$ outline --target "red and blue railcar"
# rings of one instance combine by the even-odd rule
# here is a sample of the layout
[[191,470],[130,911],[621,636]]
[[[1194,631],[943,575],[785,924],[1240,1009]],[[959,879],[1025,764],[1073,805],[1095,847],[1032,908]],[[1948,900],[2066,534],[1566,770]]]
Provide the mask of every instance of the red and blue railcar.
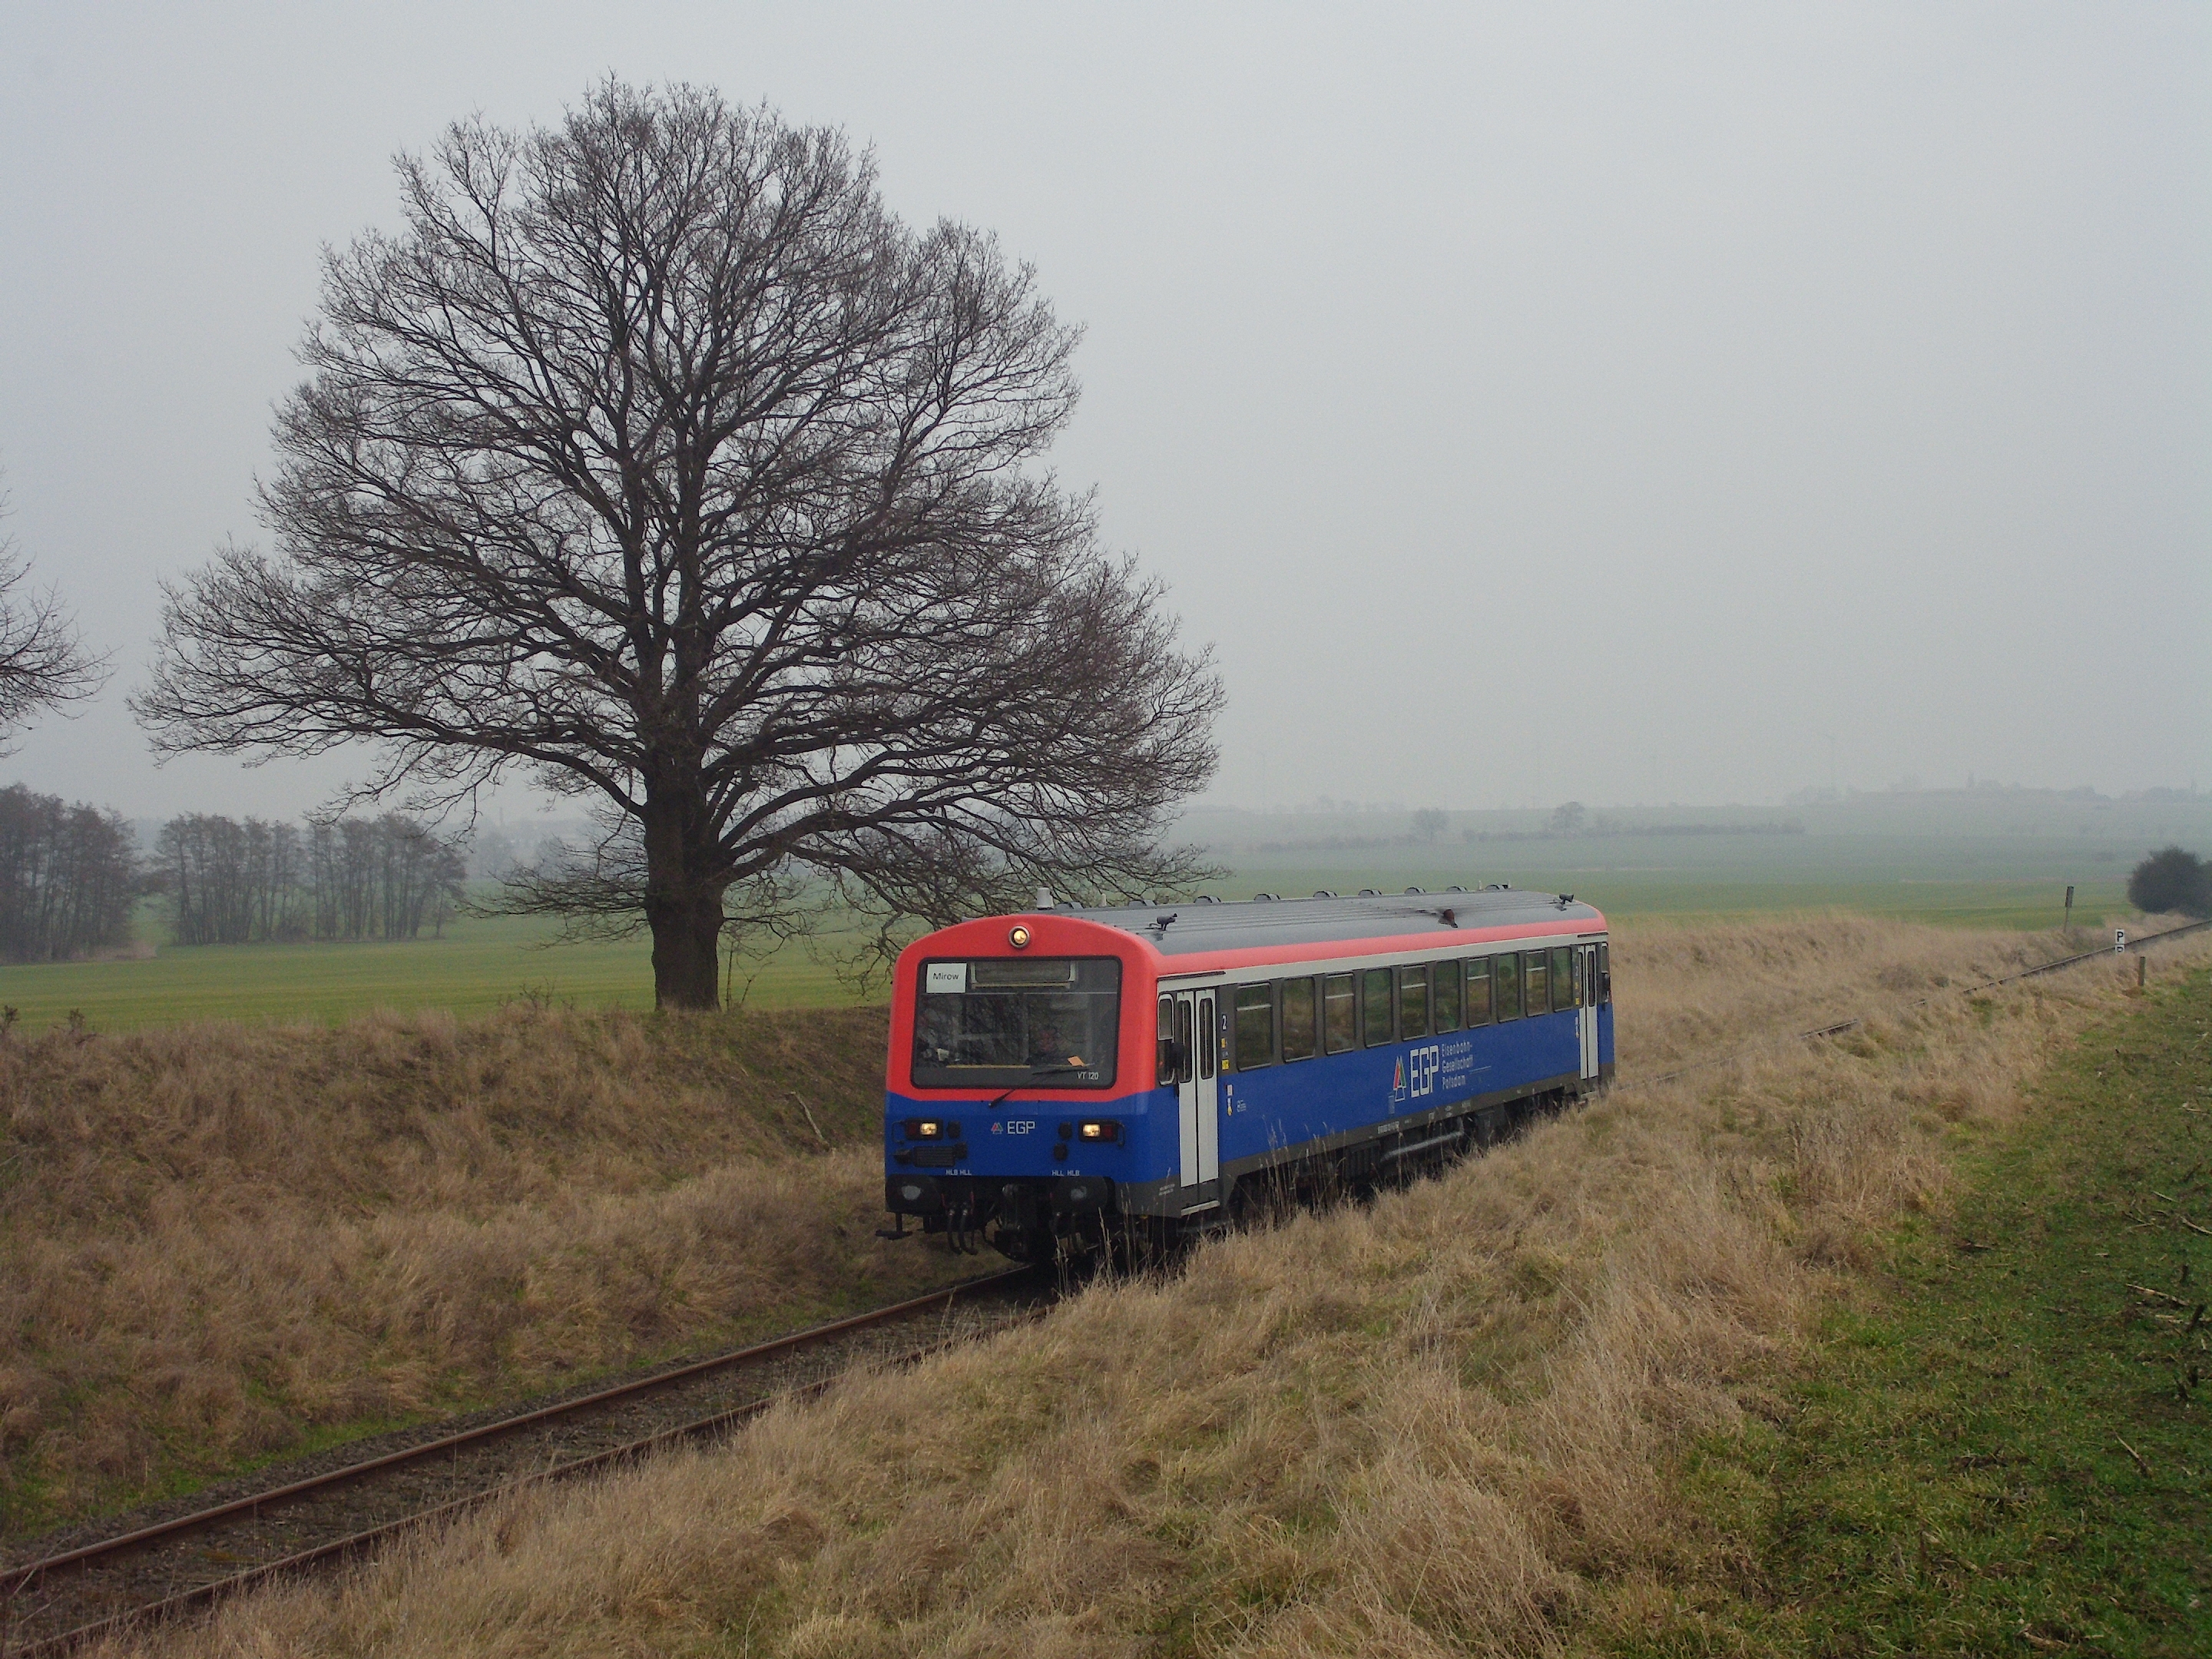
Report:
[[1212,1224],[1261,1194],[1322,1173],[1357,1182],[1496,1137],[1524,1115],[1599,1087],[1613,1070],[1609,947],[1603,915],[1570,896],[1495,889],[1039,910],[966,922],[929,934],[902,952],[895,972],[885,1118],[887,1204],[902,1231],[909,1217],[963,1249],[987,1241],[1016,1260],[1038,1260],[1066,1244]]

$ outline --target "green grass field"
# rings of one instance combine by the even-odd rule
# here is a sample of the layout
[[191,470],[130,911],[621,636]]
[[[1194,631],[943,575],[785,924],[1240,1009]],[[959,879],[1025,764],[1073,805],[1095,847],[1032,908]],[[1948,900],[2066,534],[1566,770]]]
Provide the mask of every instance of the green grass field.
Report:
[[1948,1212],[1917,1217],[1894,1235],[1876,1290],[1833,1314],[1820,1353],[1786,1410],[1713,1447],[1691,1479],[1758,1564],[1740,1598],[1701,1608],[1695,1629],[1626,1648],[1642,1656],[1755,1652],[1784,1655],[2075,1653],[2200,1656],[2212,1651],[2212,1439],[2208,1439],[2207,1231],[2212,1207],[2205,1120],[2212,978],[2202,969],[2154,990],[2139,1012],[2091,1034],[2044,1079],[2035,1115],[2020,1129],[1961,1153],[1962,1192]]
[[[1870,834],[1644,838],[1574,842],[1460,842],[1342,849],[1248,842],[1216,855],[1233,872],[1207,888],[1219,896],[1425,888],[1491,882],[1578,895],[1618,921],[1839,909],[1965,927],[2038,929],[2059,924],[2065,884],[2077,884],[2075,921],[2090,928],[2126,914],[2123,854],[2072,836]],[[209,1018],[335,1020],[376,1008],[446,1008],[465,1017],[529,994],[591,1006],[650,1006],[653,989],[647,940],[554,945],[556,925],[540,919],[466,918],[447,925],[444,938],[387,945],[157,947],[149,959],[0,967],[0,1000],[34,1029],[65,1020],[76,1010],[96,1030]],[[793,945],[764,959],[739,958],[730,989],[750,1007],[831,1006],[856,1000],[827,953]],[[161,939],[159,919],[149,914],[145,938]]]
[[[33,1028],[66,1020],[73,1009],[95,1030],[214,1018],[333,1021],[374,1009],[446,1008],[463,1016],[483,1013],[509,1000],[536,996],[586,1006],[651,1007],[653,990],[647,939],[554,944],[558,925],[536,918],[467,918],[448,924],[441,939],[393,943],[181,947],[162,944],[146,959],[0,967],[0,1000]],[[751,986],[747,1006],[819,1006],[855,1000],[829,964],[791,948],[767,963],[741,958],[736,965],[732,1000]]]
[[1716,915],[1837,908],[1947,925],[2030,929],[2060,924],[2066,886],[2076,886],[2075,921],[2086,927],[2127,911],[2124,885],[2135,854],[2112,845],[2061,836],[1865,833],[1844,835],[1650,836],[1561,842],[1466,842],[1443,836],[1432,842],[1323,851],[1286,842],[1245,844],[1219,861],[1235,865],[1236,875],[1215,889],[1226,896],[1244,897],[1258,888],[1292,895],[1373,886],[1386,891],[1498,882],[1543,890],[1573,892],[1613,917]]

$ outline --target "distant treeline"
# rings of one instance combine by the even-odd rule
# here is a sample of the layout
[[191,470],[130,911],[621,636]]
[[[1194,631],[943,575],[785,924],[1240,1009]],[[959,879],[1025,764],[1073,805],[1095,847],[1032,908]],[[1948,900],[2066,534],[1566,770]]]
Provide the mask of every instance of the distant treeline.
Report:
[[155,848],[155,878],[169,896],[175,940],[183,945],[415,939],[426,925],[441,929],[460,898],[467,866],[460,846],[403,814],[311,823],[303,828],[289,823],[197,814],[173,818],[162,827]]
[[143,887],[134,836],[118,814],[35,793],[19,785],[0,789],[0,957],[15,962],[70,959],[129,944],[132,907]]
[[[1723,836],[1795,836],[1807,833],[1801,821],[1786,821],[1724,823],[1618,824],[1601,822],[1590,827],[1573,829],[1545,828],[1523,830],[1462,830],[1462,840],[1468,844],[1591,840],[1602,838]],[[1363,851],[1431,845],[1437,840],[1434,833],[1380,836],[1334,836],[1291,842],[1276,841],[1255,844],[1251,851],[1274,854]]]
[[1463,839],[1470,842],[1547,841],[1565,839],[1582,840],[1612,837],[1673,837],[1719,836],[1788,836],[1806,834],[1804,823],[1796,820],[1745,823],[1692,823],[1644,824],[1618,824],[1601,822],[1590,827],[1571,830],[1548,829],[1522,831],[1464,831]]

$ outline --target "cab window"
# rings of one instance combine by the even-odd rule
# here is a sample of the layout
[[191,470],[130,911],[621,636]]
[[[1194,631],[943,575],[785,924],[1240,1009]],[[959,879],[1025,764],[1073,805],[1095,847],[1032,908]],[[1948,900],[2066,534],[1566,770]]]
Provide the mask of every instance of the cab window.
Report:
[[1114,1083],[1119,1032],[1121,965],[1112,958],[983,958],[958,961],[931,960],[921,964],[918,980],[911,1077],[918,1088],[1007,1088],[1045,1081],[1056,1087],[1103,1088]]

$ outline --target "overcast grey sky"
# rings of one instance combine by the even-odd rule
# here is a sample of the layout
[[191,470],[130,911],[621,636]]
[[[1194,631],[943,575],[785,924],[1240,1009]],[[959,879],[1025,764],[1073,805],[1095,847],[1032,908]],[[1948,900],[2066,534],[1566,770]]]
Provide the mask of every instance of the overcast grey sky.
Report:
[[1804,784],[1959,783],[1969,775],[2113,790],[2212,779],[2212,21],[2202,4],[1176,7],[421,4],[27,5],[0,0],[0,451],[19,548],[63,588],[119,672],[97,707],[36,730],[0,777],[141,812],[300,810],[344,771],[191,759],[156,770],[123,706],[157,622],[156,577],[191,568],[222,538],[257,539],[250,491],[316,290],[319,247],[398,221],[390,159],[473,111],[511,125],[550,121],[596,77],[695,80],[875,147],[888,201],[911,222],[950,216],[994,229],[1068,319],[1085,324],[1084,404],[1054,461],[1066,482],[1097,488],[1107,534],[1168,579],[1189,637],[1216,642],[1228,691],[1217,801],[1285,804],[1317,794],[1449,806],[1774,799]]

